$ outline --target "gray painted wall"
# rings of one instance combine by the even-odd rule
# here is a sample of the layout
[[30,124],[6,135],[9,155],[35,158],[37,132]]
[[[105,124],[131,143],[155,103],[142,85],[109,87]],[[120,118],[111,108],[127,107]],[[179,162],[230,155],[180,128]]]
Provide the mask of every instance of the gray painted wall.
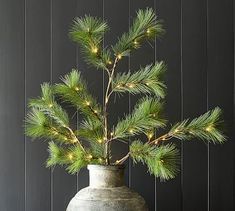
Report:
[[[152,46],[147,44],[142,48],[131,55],[130,59],[124,59],[119,67],[120,71],[137,70],[140,64],[143,66],[156,60],[165,60],[168,65],[168,70],[166,78],[168,89],[166,111],[171,122],[178,121],[183,118],[194,117],[217,105],[224,109],[224,115],[227,126],[228,142],[222,146],[205,145],[199,142],[182,143],[175,141],[181,150],[181,158],[182,170],[180,175],[174,180],[162,183],[147,173],[146,168],[140,165],[134,166],[127,162],[126,177],[126,184],[143,195],[149,205],[151,211],[234,211],[233,186],[234,153],[233,134],[234,79],[233,28],[233,0],[227,0],[82,0],[0,0],[0,175],[0,211],[64,211],[69,199],[80,189],[88,185],[88,173],[86,169],[82,170],[78,176],[69,176],[62,168],[56,168],[52,171],[45,168],[45,161],[48,155],[46,149],[48,143],[36,140],[33,142],[24,136],[22,127],[28,98],[39,95],[40,83],[45,81],[58,82],[60,76],[70,71],[73,66],[82,71],[97,98],[101,101],[103,94],[103,85],[105,79],[102,73],[87,67],[83,61],[78,48],[69,41],[67,34],[69,26],[73,17],[88,14],[101,17],[107,19],[112,29],[105,37],[105,45],[113,43],[118,35],[127,30],[136,10],[140,8],[151,7],[155,8],[160,18],[164,19],[167,32],[164,38],[155,42]],[[127,96],[110,108],[110,112],[115,112],[111,120],[113,124],[123,112],[129,112],[137,98]],[[128,148],[119,144],[114,146],[118,155],[125,152]]]

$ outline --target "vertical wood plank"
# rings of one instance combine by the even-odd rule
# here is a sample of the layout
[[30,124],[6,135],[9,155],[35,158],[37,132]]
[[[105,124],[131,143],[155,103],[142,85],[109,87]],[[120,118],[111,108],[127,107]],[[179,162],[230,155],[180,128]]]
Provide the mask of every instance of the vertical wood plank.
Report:
[[[26,72],[26,99],[38,96],[40,93],[40,84],[45,81],[50,81],[50,1],[46,0],[39,1],[35,0],[26,1]],[[27,137],[26,148],[26,188],[26,211],[43,211],[41,210],[50,211],[50,170],[45,168],[45,162],[48,156],[47,149],[47,143],[40,140],[36,140],[33,142]]]
[[[104,47],[108,46],[115,45],[119,38],[123,33],[128,31],[129,27],[129,22],[128,24],[129,16],[129,2],[126,0],[104,0],[104,19],[107,20],[110,27],[110,30],[105,37]],[[118,96],[114,94],[110,99],[108,108],[108,112],[109,128],[111,128],[117,124],[118,120],[124,118],[124,115],[129,113],[129,98],[127,93],[122,96]],[[124,142],[113,141],[111,146],[112,158],[112,162],[114,162],[122,157],[127,154],[128,148],[128,144],[122,143]],[[116,72],[128,72],[129,68],[128,57],[123,57],[117,64]],[[128,169],[128,162],[126,162],[125,177],[126,185],[128,185],[129,178]],[[105,81],[105,89],[107,85],[107,81]]]
[[24,1],[22,0],[17,1],[7,0],[2,0],[0,8],[0,69],[1,73],[0,82],[0,156],[0,165],[1,169],[0,174],[0,210],[15,210],[24,211],[24,141],[23,129],[24,107]]
[[208,210],[213,211],[225,210],[230,211],[234,210],[234,203],[233,198],[234,192],[233,188],[234,178],[234,155],[233,157],[234,149],[234,142],[233,108],[234,104],[233,100],[234,72],[233,61],[234,63],[233,50],[233,0],[223,1],[215,0],[217,1],[208,0],[208,96],[209,109],[220,105],[224,112],[225,125],[228,137],[228,141],[224,145],[218,146],[210,145],[209,152],[209,172],[210,176],[209,181],[210,186],[209,193],[210,205]]
[[[147,170],[146,166],[145,166],[140,163],[131,166],[131,183],[130,187],[132,188],[144,197],[149,208],[149,210],[154,210],[155,208],[155,180],[154,176],[150,176]],[[135,51],[131,54],[130,63],[130,68],[131,72],[134,72],[138,70],[141,66],[144,67],[144,66],[149,64],[154,63],[155,56],[154,43],[148,44],[150,43],[145,43],[141,48]],[[132,23],[133,20],[136,16],[136,12],[140,9],[145,9],[149,7],[154,9],[154,0],[145,1],[139,0],[131,0],[130,3],[130,22]],[[131,96],[131,107],[133,108],[138,100],[138,98],[133,96]],[[142,137],[145,138],[147,137]]]
[[[207,27],[206,23],[207,19],[206,12],[206,1],[202,0],[182,0],[182,59],[183,95],[183,118],[195,117],[206,111],[207,107],[207,72],[206,68],[207,60],[207,41]],[[207,145],[206,145],[198,140],[192,141],[183,143],[183,164],[182,168],[183,176],[183,210],[189,210],[194,211],[203,210],[207,210]]]
[[[52,1],[51,27],[52,27],[51,35],[52,41],[51,49],[52,57],[52,83],[56,83],[61,82],[60,78],[71,71],[72,68],[76,68],[76,46],[70,41],[68,35],[70,25],[71,26],[73,19],[76,15],[76,9],[77,1],[75,0],[67,1],[61,0]],[[53,211],[62,211],[66,210],[67,205],[76,192],[76,176],[69,175],[64,168],[56,167],[53,172]],[[70,121],[71,128],[76,129],[76,117]],[[71,118],[76,110],[71,108],[66,108]]]
[[[165,112],[169,123],[174,123],[181,120],[181,53],[181,1],[156,0],[156,12],[160,19],[163,19],[163,23],[166,33],[161,40],[156,42],[156,60],[160,61],[162,60],[166,63],[167,67],[166,78],[167,92],[166,101],[166,110]],[[156,210],[159,211],[167,210],[182,211],[182,205],[181,182],[181,173],[174,179],[166,182],[162,182],[157,179],[156,190]],[[172,141],[177,145],[178,149],[181,149],[181,143],[177,140]]]
[[[97,98],[97,101],[101,104],[102,104],[103,94],[103,76],[102,71],[96,69],[92,67],[89,67],[84,61],[83,56],[80,51],[80,48],[78,48],[77,58],[77,62],[78,70],[82,72],[83,77],[87,82],[89,90],[92,95]],[[94,0],[88,0],[84,1],[77,1],[77,11],[76,15],[79,17],[82,17],[87,14],[88,15],[94,16],[98,17],[102,19],[103,17],[103,1],[99,0],[100,1]],[[77,185],[79,190],[87,186],[88,186],[89,180],[88,175],[88,171],[87,169],[83,169],[79,172],[78,177],[78,183]]]

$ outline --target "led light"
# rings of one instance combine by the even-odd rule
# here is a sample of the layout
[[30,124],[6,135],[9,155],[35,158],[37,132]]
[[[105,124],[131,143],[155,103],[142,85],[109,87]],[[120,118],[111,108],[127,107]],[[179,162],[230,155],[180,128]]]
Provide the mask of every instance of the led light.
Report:
[[112,136],[115,134],[112,132],[109,134]]
[[53,104],[49,104],[48,106],[49,108],[53,107]]
[[117,57],[119,60],[123,57],[122,56],[121,54],[118,54]]
[[93,112],[97,114],[99,112],[97,110],[93,110],[95,111]]
[[211,125],[210,127],[209,125],[206,129],[206,131],[210,132],[212,129]]
[[74,90],[79,91],[79,88],[77,87],[74,88],[76,89]]
[[135,85],[131,83],[132,84],[128,84],[129,89],[130,88],[133,88]]
[[153,137],[153,133],[149,133],[148,136],[149,140],[150,139]]
[[98,159],[100,163],[101,162],[104,160],[101,158]]
[[72,143],[76,143],[77,141],[77,139],[73,139],[72,142]]
[[96,47],[92,48],[92,53],[95,53],[95,55],[98,51],[98,49],[99,48]]
[[87,157],[88,159],[92,159],[93,157],[90,153]]
[[130,129],[129,132],[132,133],[135,131],[132,129]]
[[102,139],[98,139],[97,141],[98,143],[102,143],[104,141]]
[[107,63],[110,65],[112,64],[112,61],[109,60]]
[[139,43],[135,40],[134,43],[136,45]]
[[58,132],[56,131],[52,132],[55,134],[53,135],[58,135]]
[[146,33],[147,32],[148,35],[151,31],[150,30],[150,29],[147,29]]
[[174,130],[175,134],[176,133],[180,131],[177,129]]
[[90,104],[90,102],[88,101],[86,101],[86,105],[89,106]]
[[70,153],[68,156],[68,157],[71,161],[73,159],[73,155]]

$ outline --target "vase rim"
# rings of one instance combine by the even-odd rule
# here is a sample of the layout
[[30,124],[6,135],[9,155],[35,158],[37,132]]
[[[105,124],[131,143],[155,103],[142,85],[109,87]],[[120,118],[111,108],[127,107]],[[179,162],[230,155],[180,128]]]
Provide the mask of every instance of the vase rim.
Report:
[[93,164],[89,164],[88,166],[87,164],[87,169],[90,170],[120,170],[125,168],[125,165],[124,164],[114,165],[107,165]]

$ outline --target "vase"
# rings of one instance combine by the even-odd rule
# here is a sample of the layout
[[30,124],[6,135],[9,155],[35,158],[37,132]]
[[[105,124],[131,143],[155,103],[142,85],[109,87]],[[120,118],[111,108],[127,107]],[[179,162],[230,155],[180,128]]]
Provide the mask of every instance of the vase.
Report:
[[79,191],[72,199],[67,207],[67,211],[148,211],[148,209],[144,199],[137,193],[130,189],[124,185],[124,165],[107,166],[101,165],[88,165],[89,175],[89,186]]

